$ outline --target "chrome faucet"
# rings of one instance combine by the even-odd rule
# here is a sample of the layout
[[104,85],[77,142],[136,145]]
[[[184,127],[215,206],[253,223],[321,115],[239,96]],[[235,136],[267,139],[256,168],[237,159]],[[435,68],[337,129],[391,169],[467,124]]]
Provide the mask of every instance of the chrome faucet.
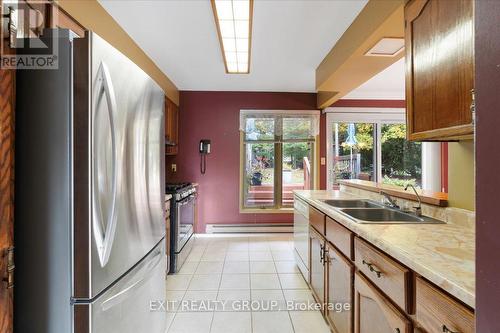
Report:
[[385,205],[387,205],[393,208],[398,209],[400,208],[397,204],[395,200],[389,194],[382,190],[379,193],[379,194],[384,196],[387,200],[389,202]]
[[408,183],[405,187],[404,190],[407,191],[408,187],[410,187],[412,188],[414,192],[417,197],[418,201],[418,206],[414,207],[415,209],[415,215],[420,216],[418,217],[422,216],[421,202],[421,198],[414,186],[412,184]]

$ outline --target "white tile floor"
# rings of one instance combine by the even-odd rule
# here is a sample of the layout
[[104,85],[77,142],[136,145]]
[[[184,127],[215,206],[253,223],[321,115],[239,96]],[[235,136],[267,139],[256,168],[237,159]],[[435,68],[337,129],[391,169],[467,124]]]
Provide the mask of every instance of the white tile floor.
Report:
[[304,332],[326,333],[330,331],[319,311],[291,311],[286,302],[302,303],[314,301],[311,292],[294,263],[292,235],[287,234],[274,235],[237,235],[197,237],[194,248],[179,273],[167,277],[167,302],[168,333],[199,333],[220,332],[227,333],[236,332],[271,333]]

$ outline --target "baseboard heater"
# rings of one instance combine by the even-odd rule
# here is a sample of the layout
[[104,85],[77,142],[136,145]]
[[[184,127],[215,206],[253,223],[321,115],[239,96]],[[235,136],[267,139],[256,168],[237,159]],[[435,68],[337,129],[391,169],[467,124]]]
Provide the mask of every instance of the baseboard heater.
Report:
[[271,223],[267,224],[263,223],[264,224],[206,224],[206,233],[210,234],[231,233],[293,233],[293,224],[289,223]]

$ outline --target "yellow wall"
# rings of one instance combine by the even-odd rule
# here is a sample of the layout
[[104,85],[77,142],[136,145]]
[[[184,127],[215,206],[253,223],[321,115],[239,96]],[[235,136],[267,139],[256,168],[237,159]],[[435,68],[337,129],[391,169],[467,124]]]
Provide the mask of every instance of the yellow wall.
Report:
[[467,142],[449,143],[448,146],[448,185],[449,205],[455,207],[471,210],[475,210],[475,188],[474,145],[473,141],[465,141]]
[[[179,92],[175,85],[158,67],[135,42],[107,12],[96,0],[58,0],[57,4],[72,17],[88,30],[92,30],[132,60],[157,82],[167,95],[175,104],[179,105]],[[141,24],[138,20],[137,24]]]

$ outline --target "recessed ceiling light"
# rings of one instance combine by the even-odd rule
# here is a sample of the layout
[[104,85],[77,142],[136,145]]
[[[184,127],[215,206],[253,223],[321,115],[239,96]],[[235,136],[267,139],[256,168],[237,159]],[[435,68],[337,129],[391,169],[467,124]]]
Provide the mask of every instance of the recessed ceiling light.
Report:
[[384,37],[375,44],[369,51],[364,54],[367,56],[378,56],[393,57],[395,56],[404,50],[404,39],[402,38],[388,37]]
[[211,0],[212,7],[213,11],[223,58],[225,64],[226,72],[230,74],[248,74],[250,65],[251,44],[252,26],[253,0]]

